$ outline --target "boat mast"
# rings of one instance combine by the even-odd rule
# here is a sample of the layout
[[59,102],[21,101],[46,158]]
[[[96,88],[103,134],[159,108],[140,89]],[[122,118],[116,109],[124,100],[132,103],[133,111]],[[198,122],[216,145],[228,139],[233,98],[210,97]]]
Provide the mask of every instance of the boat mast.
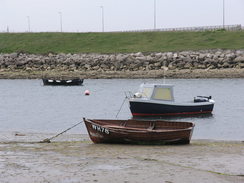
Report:
[[165,65],[165,60],[163,63],[163,77],[164,75],[163,80],[163,84],[165,84],[165,68],[166,70]]

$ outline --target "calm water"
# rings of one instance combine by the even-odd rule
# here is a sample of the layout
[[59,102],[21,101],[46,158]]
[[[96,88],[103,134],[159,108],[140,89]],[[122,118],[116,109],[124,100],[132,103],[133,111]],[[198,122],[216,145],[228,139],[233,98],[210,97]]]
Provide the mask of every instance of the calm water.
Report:
[[[114,119],[120,108],[125,96],[124,92],[129,91],[136,92],[139,86],[143,82],[150,82],[159,83],[163,80],[141,79],[134,80],[122,79],[98,79],[85,80],[83,86],[74,86],[70,87],[56,86],[43,86],[41,80],[0,80],[0,132],[12,131],[27,132],[51,132],[58,133],[81,121],[82,117],[91,118],[104,118]],[[196,126],[193,135],[193,139],[207,139],[230,140],[244,140],[244,79],[172,79],[165,82],[175,85],[175,99],[179,101],[186,101],[193,100],[193,97],[199,95],[212,95],[216,102],[212,116],[176,118],[174,120],[195,122]],[[119,119],[125,119],[132,118],[127,101],[123,106],[118,116]],[[84,124],[82,124],[71,130],[70,133],[87,133]],[[85,96],[83,92],[87,89],[91,92],[91,96]]]

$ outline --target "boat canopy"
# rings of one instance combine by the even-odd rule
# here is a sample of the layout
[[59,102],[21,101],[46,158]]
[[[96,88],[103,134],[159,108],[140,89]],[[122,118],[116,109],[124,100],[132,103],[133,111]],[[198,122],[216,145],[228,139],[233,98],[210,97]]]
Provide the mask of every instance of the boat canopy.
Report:
[[140,87],[139,92],[134,96],[138,98],[143,98],[153,100],[159,100],[170,101],[174,101],[173,88],[174,85],[168,84],[141,84]]

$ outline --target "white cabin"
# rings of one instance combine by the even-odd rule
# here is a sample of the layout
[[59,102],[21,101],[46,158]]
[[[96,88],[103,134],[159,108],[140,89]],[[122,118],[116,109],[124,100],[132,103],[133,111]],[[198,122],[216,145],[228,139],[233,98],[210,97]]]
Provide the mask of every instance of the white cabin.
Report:
[[137,98],[141,98],[147,100],[156,100],[165,101],[174,102],[173,85],[169,84],[141,84],[138,92],[134,94],[134,97]]

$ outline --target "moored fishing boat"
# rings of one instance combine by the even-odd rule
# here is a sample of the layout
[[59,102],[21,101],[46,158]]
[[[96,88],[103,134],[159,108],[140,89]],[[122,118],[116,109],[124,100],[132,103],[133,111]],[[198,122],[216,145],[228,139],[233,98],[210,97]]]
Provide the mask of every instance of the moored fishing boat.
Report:
[[117,120],[87,119],[83,118],[89,135],[91,140],[95,143],[111,143],[146,144],[189,144],[190,142],[194,127],[194,123],[188,122],[176,122],[156,120]]
[[174,99],[173,89],[173,85],[165,84],[142,84],[139,90],[139,92],[134,94],[129,100],[130,108],[133,117],[147,117],[170,116],[174,116],[202,114],[212,113],[213,108],[215,103],[209,95],[209,97],[203,96],[199,96],[195,97],[192,101],[188,102],[176,102]]
[[82,79],[77,78],[73,79],[51,79],[43,78],[42,81],[43,79],[43,84],[46,85],[61,86],[69,86],[82,85],[84,80]]

